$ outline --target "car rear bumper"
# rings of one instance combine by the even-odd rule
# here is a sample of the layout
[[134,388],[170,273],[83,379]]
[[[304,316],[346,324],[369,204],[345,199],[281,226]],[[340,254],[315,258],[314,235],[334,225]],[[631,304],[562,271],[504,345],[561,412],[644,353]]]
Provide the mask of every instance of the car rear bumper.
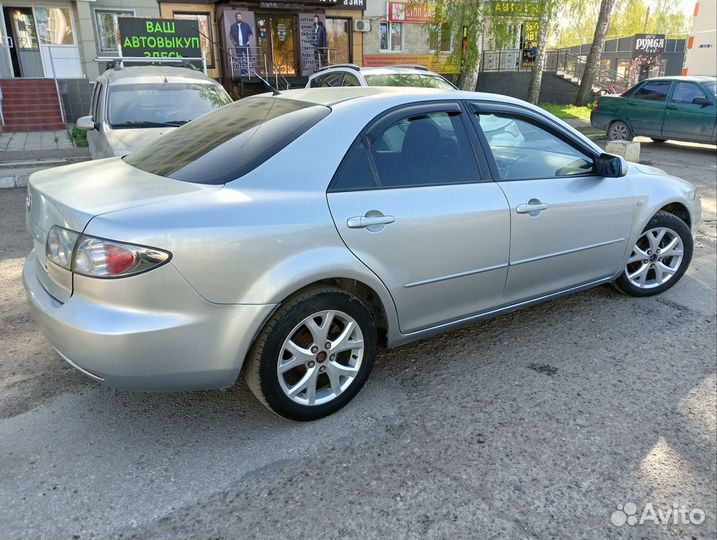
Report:
[[610,118],[604,115],[599,112],[592,111],[590,117],[590,122],[592,127],[602,130],[606,130],[609,124]]
[[[234,383],[254,337],[273,310],[274,305],[225,305],[209,303],[202,299],[170,264],[142,275],[113,281],[113,285],[96,279],[97,286],[117,287],[120,281],[125,304],[112,298],[107,302],[74,294],[64,304],[53,298],[42,286],[36,274],[35,253],[31,252],[24,266],[23,281],[33,315],[46,339],[69,363],[87,375],[115,387],[139,390],[198,390],[227,387]],[[126,305],[126,302],[143,303],[148,305]]]

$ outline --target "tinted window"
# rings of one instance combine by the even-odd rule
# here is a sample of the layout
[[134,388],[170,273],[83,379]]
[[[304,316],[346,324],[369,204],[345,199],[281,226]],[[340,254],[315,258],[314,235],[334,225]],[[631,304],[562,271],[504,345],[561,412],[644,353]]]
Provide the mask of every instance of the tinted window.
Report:
[[324,80],[325,76],[326,75],[321,75],[316,77],[311,80],[310,87],[314,88],[315,87],[321,87],[322,85],[322,81]]
[[338,87],[342,85],[341,83],[343,76],[343,72],[334,72],[322,76],[315,79],[316,84],[311,87]]
[[392,74],[383,74],[365,75],[367,86],[415,87],[449,89],[455,88],[443,78],[432,75],[428,75],[408,73],[394,73]]
[[508,180],[541,179],[591,174],[593,166],[592,159],[555,135],[539,126],[517,117],[503,114],[477,114],[478,121],[491,149],[501,179]]
[[665,100],[670,88],[671,81],[652,81],[646,83],[638,89],[634,96],[637,99],[661,102]]
[[113,128],[125,128],[150,127],[154,124],[182,125],[208,112],[230,103],[231,99],[220,85],[181,83],[160,83],[158,84],[116,85],[110,87],[108,106],[108,121]]
[[268,97],[253,97],[243,99],[226,107],[208,114],[155,140],[124,159],[128,164],[150,173],[184,181],[208,184],[221,184],[237,179],[261,164],[272,155],[279,151],[331,112],[328,107],[287,99]]
[[368,189],[376,188],[377,187],[368,157],[368,155],[362,142],[359,140],[354,143],[349,151],[342,161],[331,184],[331,191],[346,191]]
[[379,182],[382,187],[396,187],[473,182],[480,178],[473,152],[459,113],[436,112],[427,114],[421,114],[403,119],[387,128],[371,145],[371,155],[376,167]]
[[357,77],[352,74],[349,73],[345,73],[343,79],[342,85],[345,86],[360,86],[360,83]]
[[671,100],[672,101],[677,103],[690,104],[694,103],[694,98],[706,98],[704,93],[696,84],[685,82],[677,82],[674,89]]

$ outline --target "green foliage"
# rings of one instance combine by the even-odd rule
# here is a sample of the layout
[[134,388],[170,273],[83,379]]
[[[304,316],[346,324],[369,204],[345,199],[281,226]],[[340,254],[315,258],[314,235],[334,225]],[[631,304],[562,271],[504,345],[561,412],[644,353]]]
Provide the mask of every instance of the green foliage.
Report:
[[[682,11],[679,0],[618,0],[612,14],[607,39],[612,39],[642,33],[652,33],[665,34],[669,37],[681,37],[689,32],[689,20]],[[560,19],[564,22],[557,32],[555,46],[559,48],[590,43],[592,42],[600,6],[600,0],[586,0],[574,6],[563,6],[560,13]],[[648,18],[648,5],[650,9]]]
[[83,130],[74,127],[69,131],[69,135],[75,147],[88,147],[87,135],[87,131]]
[[590,114],[594,104],[593,102],[587,106],[581,107],[573,105],[565,105],[546,103],[540,103],[539,106],[559,118],[564,119],[580,119],[588,121],[590,120]]

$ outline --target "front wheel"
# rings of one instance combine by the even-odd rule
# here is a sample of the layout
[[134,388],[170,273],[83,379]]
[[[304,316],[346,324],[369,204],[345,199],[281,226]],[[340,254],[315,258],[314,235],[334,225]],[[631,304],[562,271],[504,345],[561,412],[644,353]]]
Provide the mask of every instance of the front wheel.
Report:
[[690,229],[681,219],[671,214],[660,211],[649,222],[633,247],[623,272],[615,283],[618,289],[627,295],[642,297],[660,294],[673,286],[681,279],[690,263],[693,252],[693,241]]
[[609,141],[631,141],[633,138],[633,134],[631,129],[627,123],[618,120],[611,123],[608,129],[607,136]]
[[281,306],[266,324],[256,341],[249,356],[245,374],[249,387],[261,403],[277,414],[293,420],[315,420],[336,412],[350,401],[359,391],[368,377],[376,355],[377,333],[371,313],[359,299],[338,288],[323,287],[309,290],[290,299]]

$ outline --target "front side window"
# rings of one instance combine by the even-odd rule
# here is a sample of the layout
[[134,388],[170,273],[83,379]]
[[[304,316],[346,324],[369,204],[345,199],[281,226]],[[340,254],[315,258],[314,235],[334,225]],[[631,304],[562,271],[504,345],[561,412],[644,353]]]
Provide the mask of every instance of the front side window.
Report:
[[239,178],[263,163],[323,119],[331,111],[328,107],[294,100],[271,97],[250,97],[208,114],[159,138],[132,154],[123,158],[126,163],[146,172],[182,181],[206,184],[223,184]]
[[428,75],[412,73],[391,73],[387,74],[369,74],[365,75],[366,85],[371,86],[413,87],[445,89],[444,90],[454,89],[454,87],[444,79],[436,75]]
[[634,95],[634,98],[637,99],[658,102],[663,102],[665,101],[671,85],[671,81],[650,81],[641,86]]
[[117,20],[120,17],[130,17],[134,16],[134,11],[130,10],[110,10],[98,9],[94,11],[98,38],[98,45],[100,53],[117,53],[119,50],[119,44],[120,40],[119,31]]
[[37,23],[38,36],[41,44],[48,45],[72,45],[75,43],[70,14],[70,9],[63,7],[39,7],[35,9],[35,15]]
[[380,51],[389,52],[400,52],[402,49],[402,23],[389,22],[385,21],[381,21],[379,24],[379,47]]
[[471,144],[459,113],[439,112],[431,112],[405,118],[395,123],[383,131],[371,144],[370,153],[376,169],[380,186],[385,188],[474,182],[479,181],[480,177]]
[[201,49],[205,59],[207,68],[211,69],[215,67],[214,58],[214,52],[211,46],[211,39],[212,41],[209,13],[183,13],[175,12],[173,15],[174,19],[195,21],[199,32],[200,42]]
[[110,87],[108,106],[108,121],[113,128],[131,128],[171,126],[179,126],[215,109],[231,103],[231,99],[221,86],[213,84],[185,83],[160,83],[156,84],[137,84],[115,85]]
[[683,104],[697,104],[701,105],[701,100],[704,100],[706,97],[703,91],[695,84],[687,82],[677,82],[674,89],[671,100],[673,102]]
[[519,180],[556,178],[592,174],[594,160],[549,131],[520,117],[503,114],[492,114],[478,113],[476,117],[493,155],[501,180]]

